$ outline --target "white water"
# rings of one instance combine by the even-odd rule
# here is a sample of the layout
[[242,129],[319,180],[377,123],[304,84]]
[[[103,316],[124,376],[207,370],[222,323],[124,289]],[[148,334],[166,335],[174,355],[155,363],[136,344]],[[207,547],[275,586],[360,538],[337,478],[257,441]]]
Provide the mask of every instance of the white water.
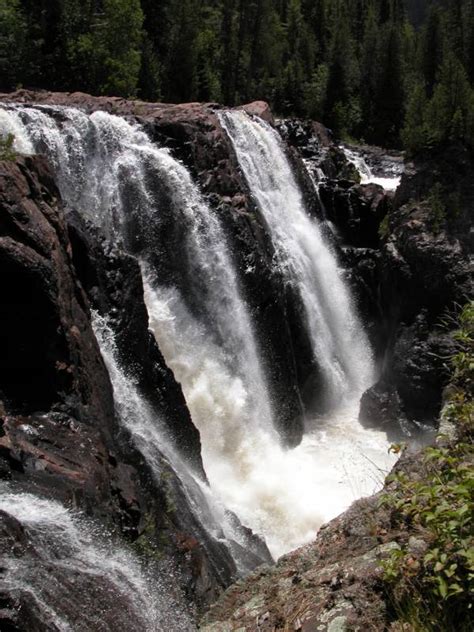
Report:
[[25,493],[14,493],[6,487],[0,489],[0,509],[19,521],[25,530],[28,547],[21,556],[13,551],[1,551],[2,583],[8,590],[26,594],[29,602],[38,606],[49,619],[48,628],[65,632],[96,630],[111,632],[121,629],[132,631],[193,630],[184,612],[170,596],[166,587],[155,577],[147,577],[131,554],[110,541],[110,535],[99,531],[94,524],[56,502]]
[[[249,181],[270,227],[279,253],[278,264],[301,293],[317,360],[325,369],[329,390],[341,406],[327,418],[310,421],[303,443],[294,450],[283,450],[272,423],[272,412],[248,308],[242,300],[233,263],[219,222],[206,205],[185,168],[166,151],[153,144],[139,127],[100,111],[89,116],[75,109],[57,109],[59,124],[46,109],[20,108],[13,112],[18,142],[32,143],[37,151],[47,152],[55,166],[62,195],[70,207],[76,208],[102,228],[109,239],[127,242],[126,225],[132,215],[140,232],[149,237],[143,252],[146,298],[151,325],[166,360],[181,383],[194,422],[201,432],[204,464],[213,493],[196,481],[167,439],[163,428],[142,402],[130,376],[124,375],[116,361],[112,337],[105,323],[96,321],[96,331],[114,386],[122,421],[158,477],[161,470],[162,451],[180,475],[191,507],[215,538],[224,530],[227,539],[239,539],[229,526],[222,504],[235,512],[245,524],[264,536],[275,557],[313,539],[319,526],[345,509],[353,499],[373,492],[383,481],[379,468],[387,470],[394,459],[388,455],[385,434],[364,430],[357,422],[358,395],[372,382],[372,362],[366,337],[358,321],[335,258],[326,245],[317,224],[306,216],[301,196],[274,130],[236,114],[235,121],[243,126],[237,147],[241,164],[255,171]],[[182,251],[193,279],[205,287],[200,304],[200,317],[192,310],[181,287],[165,287],[146,264],[147,250],[153,248],[163,197],[175,216],[187,229]]]
[[129,431],[135,444],[151,469],[157,481],[168,494],[173,497],[173,490],[168,488],[167,466],[171,466],[179,478],[183,497],[186,499],[187,505],[198,519],[208,534],[230,547],[240,571],[248,572],[244,560],[239,556],[239,552],[232,548],[234,542],[243,548],[248,544],[234,524],[226,509],[213,492],[189,467],[176,449],[163,423],[153,412],[138,392],[133,377],[124,373],[117,359],[118,355],[113,333],[105,319],[93,313],[93,327],[110,376],[114,391],[114,400],[122,423]]
[[347,159],[355,166],[361,177],[361,184],[377,184],[383,187],[387,191],[393,191],[397,189],[401,180],[401,176],[399,175],[391,177],[378,177],[374,175],[370,167],[362,156],[353,150],[351,150],[346,147],[342,147]]
[[264,536],[271,552],[276,558],[302,544],[313,540],[320,526],[340,513],[356,499],[372,493],[381,487],[385,475],[394,463],[394,457],[388,454],[386,435],[381,432],[365,430],[357,421],[358,401],[350,402],[329,417],[312,420],[301,444],[291,451],[282,448],[278,439],[255,419],[245,424],[245,394],[239,381],[225,369],[220,350],[212,347],[198,326],[190,318],[182,301],[175,291],[157,292],[146,283],[146,296],[151,326],[168,363],[185,389],[186,399],[201,433],[204,463],[212,487],[245,524]]
[[232,141],[241,167],[262,214],[267,222],[278,257],[277,262],[288,282],[298,290],[305,308],[307,325],[310,335],[315,359],[324,372],[327,393],[333,407],[343,400],[355,399],[374,382],[374,368],[369,341],[359,320],[341,270],[334,255],[325,240],[318,222],[307,215],[302,196],[285,153],[281,138],[273,128],[262,120],[253,119],[243,111],[233,111],[221,114],[221,120]]

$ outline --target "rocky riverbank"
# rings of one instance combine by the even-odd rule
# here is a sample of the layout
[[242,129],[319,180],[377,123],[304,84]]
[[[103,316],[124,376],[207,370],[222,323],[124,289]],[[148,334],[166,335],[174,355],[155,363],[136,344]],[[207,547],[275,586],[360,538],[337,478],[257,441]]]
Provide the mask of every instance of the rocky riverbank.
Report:
[[[3,348],[0,371],[0,476],[14,490],[45,496],[86,513],[137,549],[144,560],[166,557],[176,570],[176,585],[199,610],[207,609],[238,576],[238,569],[221,535],[211,535],[195,518],[183,487],[164,454],[160,458],[160,476],[153,475],[125,429],[118,422],[111,382],[92,328],[91,311],[107,318],[114,335],[119,361],[154,415],[161,419],[197,478],[205,484],[200,441],[180,387],[149,330],[139,264],[132,254],[125,254],[118,244],[107,243],[94,227],[61,201],[53,169],[42,156],[14,156],[0,162],[0,248]],[[357,172],[322,125],[288,121],[280,128],[309,212],[321,221],[350,281],[377,355],[381,380],[362,397],[361,422],[384,429],[394,439],[417,431],[420,425],[436,427],[449,374],[447,360],[454,350],[447,314],[473,294],[469,258],[472,253],[472,210],[474,202],[474,159],[464,147],[453,146],[409,162],[395,195],[374,184],[361,185]],[[231,144],[220,123],[217,104],[164,105],[72,94],[21,91],[0,97],[0,102],[77,107],[87,112],[102,110],[142,124],[151,138],[166,147],[190,169],[225,229],[268,370],[278,429],[285,444],[292,447],[301,441],[304,415],[321,406],[317,368],[310,352],[301,300],[274,265],[274,253],[267,227],[247,186]],[[387,604],[380,592],[380,558],[388,555],[396,538],[387,509],[374,498],[358,501],[349,511],[322,530],[317,542],[282,559],[274,570],[265,565],[246,583],[239,583],[224,596],[206,620],[210,630],[282,630],[293,624],[295,630],[341,630],[363,625],[386,626]],[[158,242],[153,264],[166,285],[182,267],[183,228],[164,207],[159,237],[173,255],[163,260]],[[27,596],[1,589],[0,621],[12,630],[47,629],[46,613],[25,608]],[[247,569],[272,561],[264,544],[234,519],[235,526]],[[19,527],[1,513],[3,550],[14,548]],[[258,102],[244,109],[274,124],[268,105]],[[406,456],[398,467],[407,472],[416,467],[416,457]],[[323,174],[315,189],[316,169]]]

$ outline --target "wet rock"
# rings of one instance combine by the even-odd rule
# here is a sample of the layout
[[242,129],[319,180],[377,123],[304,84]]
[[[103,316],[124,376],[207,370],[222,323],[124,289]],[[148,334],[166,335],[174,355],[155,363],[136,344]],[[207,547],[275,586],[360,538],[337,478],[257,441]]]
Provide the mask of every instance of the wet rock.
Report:
[[385,430],[389,434],[395,436],[400,435],[401,431],[400,424],[403,414],[401,409],[399,396],[395,388],[383,382],[379,382],[366,391],[362,396],[360,405],[359,420],[365,427],[371,427]]
[[380,186],[375,184],[361,185],[356,185],[339,181],[323,182],[320,188],[320,194],[326,210],[327,218],[337,226],[344,244],[355,247],[376,248],[380,245],[379,226],[387,213],[390,206],[390,198]]
[[68,228],[73,250],[73,261],[81,282],[87,293],[93,306],[107,321],[113,329],[121,365],[128,374],[132,375],[137,386],[158,417],[168,426],[170,435],[198,474],[205,479],[201,456],[200,434],[192,422],[181,387],[176,381],[172,372],[167,365],[148,326],[148,314],[144,301],[142,275],[138,261],[118,248],[103,242],[99,237],[96,229],[75,213],[68,213]]
[[[301,301],[296,291],[288,286],[274,265],[274,251],[264,223],[249,191],[240,169],[232,146],[219,122],[217,105],[196,103],[177,105],[143,103],[116,98],[93,97],[79,93],[68,93],[31,92],[22,90],[10,95],[0,95],[0,100],[76,106],[89,112],[99,109],[115,114],[123,115],[141,123],[154,141],[171,149],[176,157],[183,161],[200,183],[214,211],[224,218],[224,227],[231,251],[239,272],[241,288],[252,312],[260,352],[267,370],[278,428],[285,444],[296,445],[302,437],[304,408],[301,395],[319,383],[318,369],[313,360],[307,335]],[[159,263],[160,278],[166,283],[182,268],[181,239],[178,222],[166,222],[165,216],[161,235],[177,246],[168,250],[176,253],[176,257]],[[268,106],[259,102],[249,106],[251,113],[270,121]],[[186,291],[190,297],[195,290],[188,284]]]
[[[162,457],[161,476],[154,477],[126,431],[117,423],[110,380],[92,329],[87,291],[96,308],[115,314],[114,326],[125,367],[136,374],[139,386],[148,394],[158,414],[166,415],[190,461],[194,458],[196,472],[202,472],[198,434],[191,423],[181,392],[150,334],[137,261],[113,250],[107,255],[102,244],[83,238],[78,224],[66,226],[59,196],[45,158],[35,157],[0,163],[0,257],[1,325],[5,335],[0,363],[0,475],[18,490],[58,500],[66,506],[87,512],[106,527],[132,542],[148,540],[151,547],[139,550],[145,556],[150,551],[171,560],[176,570],[177,589],[185,588],[190,600],[204,608],[236,575],[236,567],[227,546],[209,535],[193,513],[183,486],[167,462]],[[45,609],[40,605],[31,609],[21,606],[26,618],[18,629],[44,629]],[[248,534],[254,565],[269,554],[263,544]],[[191,552],[182,550],[178,544],[178,532],[198,542]],[[23,604],[24,595],[7,591],[10,602]],[[0,549],[10,545],[5,534],[0,533]]]
[[71,269],[71,252],[64,218],[57,212],[58,194],[45,158],[35,157],[0,163],[0,263],[2,270],[0,281],[1,306],[0,311],[0,323],[3,332],[8,332],[4,338],[0,364],[0,391],[9,410],[27,413],[37,410],[49,410],[55,402],[61,401],[72,414],[87,423],[94,418],[103,419],[103,431],[109,435],[113,432],[114,420],[112,393],[109,379],[90,325],[88,308],[85,297]]

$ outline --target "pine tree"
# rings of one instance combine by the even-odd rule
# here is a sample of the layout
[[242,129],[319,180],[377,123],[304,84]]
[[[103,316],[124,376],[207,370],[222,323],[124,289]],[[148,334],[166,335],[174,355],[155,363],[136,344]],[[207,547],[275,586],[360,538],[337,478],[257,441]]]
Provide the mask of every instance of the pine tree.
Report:
[[472,143],[472,130],[474,114],[473,106],[474,102],[472,90],[469,83],[467,74],[462,64],[453,51],[448,51],[439,73],[439,80],[434,90],[433,96],[428,107],[427,120],[432,136],[436,142],[448,140],[464,140]]
[[436,82],[437,73],[443,58],[444,41],[443,30],[442,15],[438,7],[433,7],[430,11],[425,29],[424,30],[422,41],[422,58],[421,63],[422,71],[426,85],[428,95],[431,96]]
[[364,28],[364,32],[361,50],[361,70],[360,81],[361,111],[363,123],[362,136],[366,139],[373,137],[375,121],[377,115],[376,104],[377,88],[379,80],[379,42],[378,44],[379,31],[374,3],[370,3],[367,12]]
[[161,73],[161,68],[157,53],[147,33],[145,32],[142,39],[141,62],[138,86],[139,95],[141,99],[149,101],[159,101],[161,97],[161,83],[160,79]]
[[0,90],[12,90],[16,85],[22,81],[24,69],[24,60],[27,34],[26,29],[26,21],[22,11],[18,0],[0,0]]
[[197,42],[198,32],[198,0],[174,0],[169,6],[172,10],[173,20],[169,35],[167,55],[165,61],[164,86],[166,98],[173,102],[196,100],[198,91],[198,70],[197,66],[198,58]]
[[404,84],[400,26],[395,22],[391,21],[385,25],[379,43],[380,70],[377,84],[376,105],[376,111],[377,115],[374,126],[374,141],[378,144],[387,145],[398,144],[400,129],[402,125],[404,110]]
[[406,114],[403,128],[401,132],[401,136],[404,147],[412,154],[422,149],[428,144],[430,139],[428,130],[426,124],[428,101],[425,88],[420,80],[413,85],[409,95]]

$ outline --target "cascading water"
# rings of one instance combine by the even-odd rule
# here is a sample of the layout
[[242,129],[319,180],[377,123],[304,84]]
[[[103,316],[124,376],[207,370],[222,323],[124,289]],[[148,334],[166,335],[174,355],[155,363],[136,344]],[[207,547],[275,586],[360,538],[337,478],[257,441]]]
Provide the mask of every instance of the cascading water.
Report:
[[118,546],[91,522],[80,515],[70,511],[57,502],[40,498],[29,493],[17,493],[3,486],[0,490],[0,511],[21,524],[22,535],[15,548],[0,554],[2,588],[26,600],[30,609],[40,612],[45,629],[60,632],[99,630],[106,632],[125,630],[131,632],[194,629],[182,603],[175,602],[162,582],[165,575],[147,577],[131,554]]
[[[121,422],[128,429],[135,444],[146,460],[158,483],[167,489],[168,494],[173,497],[173,502],[185,501],[187,506],[209,535],[229,548],[240,572],[246,574],[253,566],[248,567],[246,560],[251,557],[245,550],[250,544],[244,533],[231,515],[202,480],[190,469],[173,444],[172,438],[168,437],[165,426],[141,396],[134,382],[133,377],[125,374],[118,361],[118,353],[113,332],[106,319],[93,312],[93,327],[113,385],[115,402]],[[179,489],[170,489],[171,481],[166,472],[170,466],[176,474],[180,483]]]
[[396,172],[390,175],[376,176],[362,155],[351,149],[341,146],[348,161],[352,163],[360,174],[361,184],[378,184],[388,191],[393,191],[398,188],[401,180],[401,172],[403,168],[401,165],[397,166]]
[[[214,495],[210,510],[198,508],[202,500],[181,461],[163,433],[133,394],[133,384],[116,363],[108,328],[96,322],[96,333],[113,380],[119,408],[133,404],[135,413],[122,415],[122,421],[136,419],[129,429],[153,469],[159,467],[154,458],[163,450],[182,479],[189,500],[203,522],[225,523],[225,512],[213,504],[216,496],[248,526],[264,536],[275,557],[313,538],[320,525],[347,507],[355,498],[373,491],[382,481],[377,467],[388,467],[385,434],[363,430],[353,418],[354,407],[349,405],[371,381],[372,366],[366,338],[355,315],[335,260],[318,231],[318,226],[305,215],[300,193],[273,130],[239,115],[224,118],[228,128],[234,122],[242,125],[239,152],[242,165],[262,160],[257,178],[248,180],[267,220],[279,254],[279,264],[301,293],[318,362],[324,367],[332,397],[346,396],[348,407],[317,423],[295,450],[284,450],[272,423],[272,411],[249,311],[242,299],[236,273],[220,223],[208,207],[186,169],[165,150],[154,145],[140,127],[99,111],[89,116],[75,109],[18,106],[8,109],[16,126],[16,143],[31,143],[36,151],[47,153],[55,166],[60,190],[68,206],[78,210],[96,223],[110,240],[119,240],[141,258],[150,324],[167,362],[182,386],[194,423],[200,429],[205,469]],[[183,240],[178,259],[162,235],[168,217]],[[164,273],[159,263],[170,260],[175,262],[171,276]],[[0,123],[9,132],[4,116]],[[232,533],[225,527],[227,537],[233,539]]]
[[370,386],[374,379],[374,369],[369,342],[356,314],[350,295],[334,255],[326,243],[317,221],[310,218],[306,212],[302,195],[298,187],[278,133],[262,120],[254,120],[243,111],[233,111],[221,114],[221,120],[234,145],[240,165],[268,226],[277,252],[277,263],[288,282],[298,289],[305,309],[306,319],[316,361],[323,371],[330,402],[333,406],[342,399],[358,399],[364,390]]

